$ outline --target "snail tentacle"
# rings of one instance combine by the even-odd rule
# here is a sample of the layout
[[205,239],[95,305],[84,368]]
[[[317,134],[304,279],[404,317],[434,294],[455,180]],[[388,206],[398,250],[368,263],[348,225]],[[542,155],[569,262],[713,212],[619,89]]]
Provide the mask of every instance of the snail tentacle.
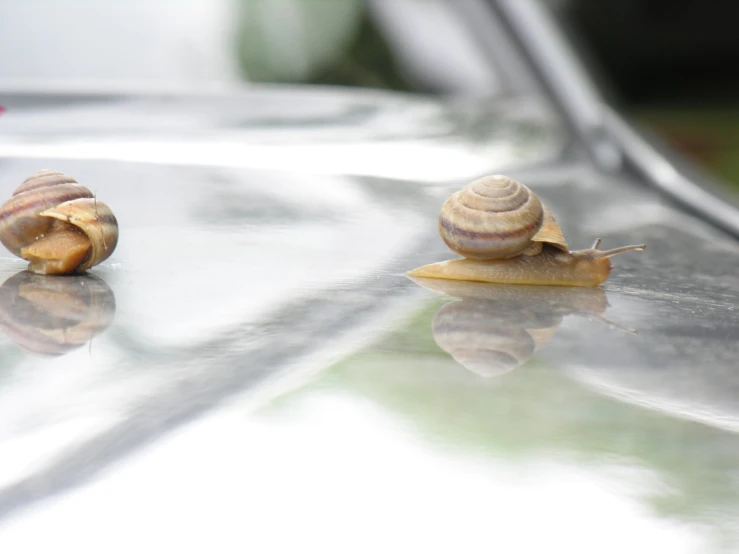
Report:
[[622,253],[633,251],[642,251],[646,250],[646,244],[640,245],[633,245],[616,248],[604,251],[595,250],[593,254],[595,257],[604,258],[609,258]]

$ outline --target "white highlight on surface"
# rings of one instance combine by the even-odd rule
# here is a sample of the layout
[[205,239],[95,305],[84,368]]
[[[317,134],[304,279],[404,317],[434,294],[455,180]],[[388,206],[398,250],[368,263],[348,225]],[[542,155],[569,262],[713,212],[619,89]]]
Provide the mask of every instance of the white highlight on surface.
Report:
[[668,552],[678,554],[704,551],[693,529],[659,519],[637,501],[617,473],[546,461],[526,465],[472,458],[442,451],[418,441],[416,437],[359,400],[323,394],[270,418],[249,417],[235,405],[193,424],[119,464],[84,486],[31,508],[0,524],[0,543],[10,552],[60,551],[73,545],[76,553],[121,552],[295,552],[318,548],[322,552],[492,552],[522,553],[561,551],[572,553]]
[[166,165],[199,166],[282,170],[298,167],[302,173],[336,175],[364,175],[376,177],[437,182],[472,178],[488,171],[491,166],[512,164],[524,154],[516,150],[516,145],[506,143],[484,144],[474,151],[462,143],[438,141],[401,140],[384,142],[334,142],[269,145],[252,144],[247,142],[210,140],[206,141],[165,139],[155,141],[137,140],[67,140],[56,142],[25,144],[15,141],[0,141],[0,156],[12,158],[69,159],[120,161]]
[[621,383],[611,377],[606,373],[599,375],[590,367],[574,367],[569,371],[577,380],[596,392],[629,404],[639,406],[675,417],[693,421],[735,433],[739,432],[739,419],[732,414],[728,413],[719,406],[714,408],[708,403],[701,403],[687,399],[682,399],[678,396],[670,397],[669,389],[662,391],[651,389],[645,391],[638,388]]

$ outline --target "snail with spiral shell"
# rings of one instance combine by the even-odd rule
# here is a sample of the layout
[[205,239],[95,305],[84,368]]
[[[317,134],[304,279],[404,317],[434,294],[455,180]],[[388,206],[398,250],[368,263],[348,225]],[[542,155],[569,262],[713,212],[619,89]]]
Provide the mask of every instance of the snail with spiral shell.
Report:
[[445,243],[464,258],[426,265],[408,272],[408,276],[499,283],[538,285],[595,286],[607,280],[612,268],[610,258],[620,253],[645,249],[645,245],[628,246],[602,251],[597,249],[600,239],[588,250],[570,251],[560,228],[552,214],[529,188],[508,177],[493,175],[476,180],[451,196],[443,205],[439,219],[439,231]]
[[56,171],[42,170],[25,180],[14,192],[12,197],[0,207],[0,240],[12,253],[29,261],[29,271],[41,274],[71,274],[82,273],[105,260],[113,253],[118,241],[118,225],[115,217],[109,207],[96,199],[90,190],[76,182],[73,178]]

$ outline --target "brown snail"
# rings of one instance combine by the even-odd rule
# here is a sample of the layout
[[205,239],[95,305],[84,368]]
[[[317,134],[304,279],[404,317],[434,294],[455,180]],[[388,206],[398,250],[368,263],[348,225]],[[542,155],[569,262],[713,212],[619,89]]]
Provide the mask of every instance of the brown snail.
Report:
[[537,285],[594,286],[606,281],[612,268],[610,258],[620,253],[646,249],[645,245],[628,246],[602,251],[597,249],[601,239],[596,240],[592,248],[578,251],[570,251],[559,226],[552,214],[529,188],[506,176],[494,175],[476,180],[451,196],[443,205],[439,219],[439,231],[445,243],[464,258],[426,265],[408,272],[408,276],[484,282]]
[[0,207],[0,240],[6,248],[16,255],[29,261],[29,271],[41,274],[66,274],[83,273],[108,258],[115,250],[118,240],[118,225],[115,217],[109,207],[96,199],[90,190],[76,182],[73,178],[56,171],[42,170],[25,180],[14,192],[12,197]]

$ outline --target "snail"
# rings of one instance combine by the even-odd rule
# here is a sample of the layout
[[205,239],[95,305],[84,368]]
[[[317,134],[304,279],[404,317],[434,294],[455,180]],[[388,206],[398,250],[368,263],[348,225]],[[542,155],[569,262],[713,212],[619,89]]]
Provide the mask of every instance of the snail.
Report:
[[570,251],[559,226],[552,214],[529,188],[506,176],[494,175],[478,179],[449,197],[443,206],[439,218],[439,233],[448,247],[465,258],[426,265],[408,272],[407,276],[498,283],[536,285],[595,286],[604,282],[608,277],[612,268],[609,258],[625,252],[645,250],[646,245],[633,245],[602,251],[597,249],[600,243],[598,238],[589,250]]
[[118,224],[110,208],[96,199],[90,190],[76,182],[73,178],[56,171],[42,170],[25,180],[14,192],[12,197],[0,207],[0,242],[15,255],[29,261],[29,271],[41,274],[66,274],[83,273],[108,258],[115,250],[118,240]]
[[109,286],[101,279],[90,275],[58,276],[39,275],[23,271],[11,277],[0,286],[0,329],[15,343],[27,352],[46,357],[60,356],[82,346],[107,329],[113,322],[116,309],[115,296]]
[[637,332],[611,322],[603,314],[610,307],[603,287],[515,286],[496,284],[480,287],[475,283],[453,280],[413,278],[416,283],[429,290],[460,299],[443,305],[433,317],[432,334],[437,345],[468,370],[482,377],[496,377],[512,371],[527,362],[541,347],[552,339],[566,316],[574,315],[602,322],[613,328],[632,333]]

